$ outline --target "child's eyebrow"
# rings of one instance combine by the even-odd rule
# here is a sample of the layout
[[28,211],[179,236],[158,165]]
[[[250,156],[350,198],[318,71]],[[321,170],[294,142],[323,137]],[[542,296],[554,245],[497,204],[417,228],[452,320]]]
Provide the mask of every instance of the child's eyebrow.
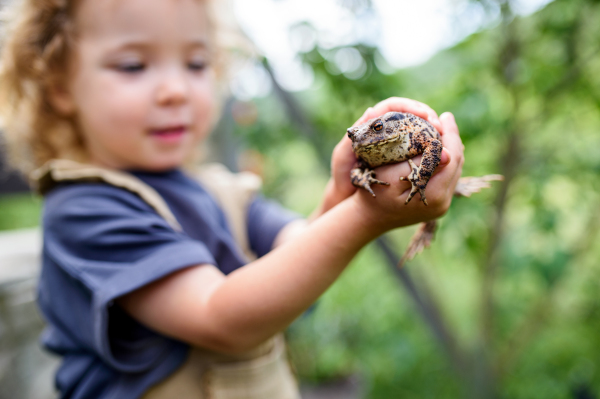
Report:
[[203,39],[197,39],[195,40],[191,40],[188,45],[190,47],[198,48],[207,49],[210,47],[207,41]]
[[[151,39],[146,39],[137,38],[133,39],[127,39],[116,42],[110,47],[114,50],[127,50],[131,49],[135,50],[146,49],[153,47],[156,43],[156,41]],[[201,39],[192,39],[184,43],[185,48],[194,48],[207,49],[210,47],[207,40]]]

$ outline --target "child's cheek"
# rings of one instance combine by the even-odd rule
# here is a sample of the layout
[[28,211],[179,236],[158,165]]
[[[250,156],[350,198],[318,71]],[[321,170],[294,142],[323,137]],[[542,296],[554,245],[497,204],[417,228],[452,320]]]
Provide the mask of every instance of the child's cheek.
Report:
[[104,112],[99,112],[99,117],[106,122],[98,121],[102,123],[110,124],[107,128],[124,133],[124,131],[129,132],[133,129],[136,131],[144,130],[149,128],[147,118],[150,106],[150,100],[149,93],[145,93],[144,88],[136,85],[123,85],[113,90],[107,90],[107,94],[103,99],[103,104],[100,105]]
[[120,126],[128,125],[139,119],[143,112],[144,105],[147,94],[140,82],[125,79],[111,71],[103,71],[89,76],[82,76],[80,80],[88,78],[87,82],[81,82],[78,97],[82,117],[98,128],[107,125],[111,128],[119,130]]
[[212,74],[204,80],[196,83],[193,87],[193,105],[195,116],[195,122],[202,131],[208,131],[217,118],[216,111],[217,113],[217,99],[214,79],[212,79]]

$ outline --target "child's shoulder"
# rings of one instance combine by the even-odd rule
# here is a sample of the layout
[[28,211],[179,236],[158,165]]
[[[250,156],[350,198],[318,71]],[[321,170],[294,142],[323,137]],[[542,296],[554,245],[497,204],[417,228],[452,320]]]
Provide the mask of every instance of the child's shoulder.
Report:
[[127,190],[100,182],[72,182],[60,184],[47,193],[44,199],[44,207],[42,221],[45,232],[58,229],[63,230],[78,230],[82,228],[91,228],[95,225],[104,224],[110,221],[146,218],[151,218],[156,222],[162,219],[154,211],[150,205],[137,195]]
[[77,210],[94,210],[98,211],[104,208],[123,208],[144,210],[148,209],[148,205],[137,195],[125,189],[101,182],[70,182],[59,184],[44,196],[44,210],[46,213],[53,212],[65,212]]
[[[175,230],[181,230],[180,226],[162,197],[155,188],[153,182],[138,178],[133,174],[116,170],[112,170],[66,160],[53,160],[36,171],[32,176],[39,192],[45,195],[45,201],[44,224],[57,221],[66,222],[65,218],[81,222],[94,219],[94,215],[106,218],[139,214],[155,216],[162,218]],[[162,180],[169,180],[169,175],[162,175]]]

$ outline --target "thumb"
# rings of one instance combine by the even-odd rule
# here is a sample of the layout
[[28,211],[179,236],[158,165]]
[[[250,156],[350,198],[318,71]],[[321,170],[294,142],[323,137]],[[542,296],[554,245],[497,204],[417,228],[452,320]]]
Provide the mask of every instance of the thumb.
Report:
[[356,126],[361,124],[365,122],[370,119],[371,119],[371,114],[373,110],[373,107],[369,107],[363,114],[354,124],[353,126]]

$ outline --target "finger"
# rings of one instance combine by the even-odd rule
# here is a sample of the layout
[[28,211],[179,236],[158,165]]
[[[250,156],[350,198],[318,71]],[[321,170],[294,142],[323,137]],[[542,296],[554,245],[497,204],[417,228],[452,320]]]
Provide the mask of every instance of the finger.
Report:
[[443,127],[444,132],[445,132],[442,138],[443,145],[452,153],[462,154],[464,147],[460,138],[459,131],[454,118],[453,114],[449,112],[445,112],[445,113],[441,115],[440,120]]
[[421,116],[422,118],[427,120],[432,124],[433,124],[435,128],[443,134],[442,129],[443,131],[443,127],[436,112],[429,106],[426,104],[416,101],[415,101],[418,105],[420,108],[425,109],[427,114],[426,117]]
[[446,123],[447,133],[442,139],[444,147],[442,153],[442,157],[444,157],[444,152],[446,152],[450,159],[444,170],[448,170],[448,176],[450,179],[450,186],[454,187],[461,173],[464,160],[464,155],[462,141],[461,142],[453,117],[451,115],[447,115],[442,118],[442,123]]
[[[449,157],[448,162],[443,168],[436,168],[441,170],[438,179],[442,179],[443,185],[447,187],[448,195],[452,195],[462,172],[462,166],[464,162],[464,158],[463,151],[464,147],[461,142],[455,122],[452,114],[447,113],[442,115],[440,118],[446,129],[446,134],[442,138],[444,145],[442,153],[442,161],[440,164],[445,161],[445,157],[444,152]],[[431,180],[437,181],[433,176]]]
[[355,163],[357,158],[352,148],[352,143],[350,139],[345,135],[335,147],[332,157],[332,162],[335,160],[340,160],[344,163]]
[[391,111],[402,112],[409,112],[425,119],[427,119],[429,115],[429,108],[424,104],[412,99],[397,97],[391,97],[376,104],[373,108],[373,112],[377,117]]
[[371,107],[369,107],[363,114],[353,125],[354,126],[356,126],[364,123],[370,119],[371,119],[370,115],[371,115],[373,108]]
[[373,107],[368,108],[353,126],[359,125],[369,120],[380,116],[388,112],[406,112],[411,113],[429,121],[437,129],[441,132],[443,128],[435,111],[427,105],[418,101],[406,98],[392,97],[378,103]]
[[459,135],[459,131],[454,116],[451,112],[445,112],[440,116],[440,120],[443,128],[448,130],[449,133]]
[[344,137],[336,146],[333,151],[331,161],[331,168],[333,180],[338,188],[341,192],[352,193],[355,189],[350,180],[350,171],[355,167],[356,161],[356,156],[352,150],[350,138]]
[[439,131],[442,127],[437,114],[431,107],[421,102],[412,99],[396,97],[392,97],[378,103],[373,109],[382,113],[381,114],[392,111],[412,113],[422,118],[427,120],[435,126]]
[[373,107],[368,108],[355,124],[356,125],[361,124],[369,120],[380,116],[388,112],[409,112],[426,119],[428,116],[428,110],[420,103],[414,100],[405,98],[392,97],[378,103]]
[[439,162],[438,167],[436,170],[440,167],[443,167],[447,165],[451,162],[452,158],[452,157],[449,151],[445,148],[442,149],[440,164]]

